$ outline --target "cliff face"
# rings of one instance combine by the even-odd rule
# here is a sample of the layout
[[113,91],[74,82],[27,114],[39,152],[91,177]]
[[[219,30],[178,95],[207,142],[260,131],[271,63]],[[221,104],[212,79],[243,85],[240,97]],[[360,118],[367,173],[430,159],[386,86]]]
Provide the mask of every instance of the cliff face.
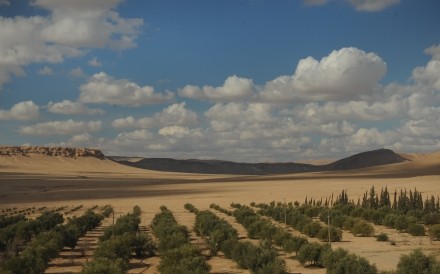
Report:
[[50,156],[58,156],[75,158],[78,157],[94,157],[99,159],[103,159],[105,158],[104,154],[100,150],[84,148],[53,147],[29,146],[0,146],[0,155],[4,155],[9,156],[16,155],[29,156],[29,154],[45,155]]

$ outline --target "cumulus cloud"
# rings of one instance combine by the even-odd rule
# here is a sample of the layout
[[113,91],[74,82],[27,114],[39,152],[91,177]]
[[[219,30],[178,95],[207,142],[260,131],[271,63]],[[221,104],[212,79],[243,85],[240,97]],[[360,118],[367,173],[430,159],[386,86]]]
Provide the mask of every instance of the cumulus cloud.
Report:
[[169,106],[162,110],[162,112],[154,114],[154,117],[145,117],[136,119],[132,116],[127,117],[113,120],[112,125],[115,128],[127,128],[131,127],[138,128],[145,128],[160,127],[176,125],[177,126],[193,126],[198,124],[198,116],[194,111],[190,110],[185,107],[186,103],[184,102],[177,104],[173,104]]
[[181,97],[185,97],[193,99],[204,100],[208,100],[217,102],[234,101],[247,99],[253,95],[254,89],[253,81],[250,79],[238,77],[234,75],[227,78],[224,83],[223,86],[219,87],[205,86],[201,88],[196,86],[188,85],[181,89],[178,93]]
[[400,3],[400,0],[345,0],[358,11],[374,12],[383,10],[391,6],[396,5]]
[[170,101],[174,98],[171,92],[167,91],[163,93],[156,93],[153,86],[144,86],[142,87],[137,84],[126,79],[115,79],[103,72],[100,72],[92,76],[87,83],[81,85],[80,89],[81,93],[79,98],[80,102],[87,103],[98,103],[131,106],[135,107],[137,106],[162,103]]
[[109,1],[97,0],[90,1],[48,0],[37,0],[31,3],[48,11],[48,16],[16,17],[12,18],[0,17],[0,74],[0,87],[9,80],[12,75],[19,76],[24,75],[23,66],[33,63],[47,62],[52,63],[60,63],[66,58],[79,56],[85,53],[88,48],[111,48],[120,50],[134,47],[136,39],[143,24],[142,19],[127,19],[120,17],[114,9],[120,1],[113,0]]
[[25,101],[16,104],[12,106],[10,110],[0,110],[0,120],[29,120],[36,119],[39,115],[39,106],[38,106],[32,101]]
[[316,101],[333,100],[344,101],[371,95],[378,90],[379,86],[378,82],[385,75],[387,68],[385,63],[379,56],[374,53],[368,53],[356,48],[351,47],[333,51],[319,61],[312,57],[308,57],[299,61],[295,73],[291,76],[281,76],[267,83],[260,95],[263,100],[269,102]]
[[98,57],[94,57],[88,61],[88,63],[90,66],[97,67],[101,67],[102,65],[102,63],[96,58]]
[[38,69],[38,74],[47,76],[52,75],[53,75],[53,71],[50,67],[46,66],[44,66],[44,67],[39,70]]
[[60,102],[49,102],[47,106],[47,111],[53,113],[67,115],[86,115],[103,114],[104,112],[103,110],[99,109],[88,108],[87,106],[79,102],[76,102],[68,100],[64,100]]
[[426,51],[423,51],[427,54],[431,55],[434,60],[440,60],[440,44],[438,45],[434,45],[424,50]]
[[407,110],[404,99],[397,95],[394,95],[386,101],[377,101],[370,103],[362,101],[336,102],[332,101],[321,104],[319,103],[310,103],[296,107],[291,111],[295,116],[304,120],[316,123],[320,123],[338,120],[367,121],[381,121],[401,117],[404,115]]
[[58,135],[70,135],[83,134],[89,132],[93,132],[101,130],[102,121],[91,121],[87,122],[81,121],[75,121],[70,119],[65,121],[53,121],[38,123],[34,125],[28,126],[24,126],[20,128],[19,133],[26,135],[39,135],[43,136]]
[[79,78],[85,77],[85,75],[81,68],[77,67],[78,68],[71,69],[68,74],[72,77]]

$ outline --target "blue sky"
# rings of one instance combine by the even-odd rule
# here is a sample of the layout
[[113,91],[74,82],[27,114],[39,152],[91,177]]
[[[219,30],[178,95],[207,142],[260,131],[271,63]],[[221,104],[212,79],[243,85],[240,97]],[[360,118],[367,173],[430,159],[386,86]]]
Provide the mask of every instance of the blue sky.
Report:
[[253,162],[264,161],[297,161],[321,158],[336,158],[367,150],[385,147],[404,152],[438,151],[440,147],[440,79],[440,3],[436,0],[415,1],[391,0],[291,0],[287,1],[247,0],[210,1],[58,0],[0,0],[0,143],[7,145],[81,146],[99,148],[108,155],[134,155],[150,157],[199,158]]

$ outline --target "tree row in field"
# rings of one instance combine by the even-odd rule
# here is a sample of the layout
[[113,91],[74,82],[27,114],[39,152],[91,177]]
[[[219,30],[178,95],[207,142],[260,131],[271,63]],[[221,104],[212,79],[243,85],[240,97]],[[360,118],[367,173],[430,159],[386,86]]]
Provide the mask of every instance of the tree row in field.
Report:
[[209,273],[210,267],[207,263],[205,258],[200,252],[197,247],[190,243],[189,233],[186,227],[178,224],[171,211],[164,206],[161,206],[160,213],[156,214],[152,222],[152,229],[159,241],[160,260],[159,271],[164,274],[178,274],[195,273],[200,274]]
[[85,274],[108,273],[126,273],[129,267],[129,260],[133,254],[138,257],[145,257],[154,256],[156,251],[156,247],[151,238],[145,233],[139,231],[140,218],[141,212],[139,207],[135,206],[132,213],[122,216],[117,219],[115,224],[108,227],[100,238],[99,244],[93,255],[92,261],[86,264],[81,273]]
[[239,267],[250,270],[253,273],[266,274],[281,274],[286,273],[284,260],[278,257],[277,252],[273,249],[271,245],[267,245],[261,244],[257,246],[249,242],[240,242],[238,239],[238,232],[226,221],[221,219],[209,210],[199,211],[191,204],[185,204],[185,208],[196,214],[195,230],[197,234],[206,238],[212,253],[210,254],[215,255],[219,251],[223,252],[226,258],[236,261]]
[[[92,229],[99,225],[102,219],[107,215],[111,208],[107,208],[102,214],[97,214],[92,211],[87,211],[80,217],[71,218],[64,226],[60,224],[64,221],[61,214],[52,212],[44,213],[37,219],[40,224],[41,231],[35,237],[25,248],[20,254],[17,253],[3,261],[0,266],[1,273],[10,274],[32,274],[43,273],[51,259],[57,256],[64,246],[74,248],[79,238],[84,235],[87,231]],[[29,223],[35,223],[31,221]]]

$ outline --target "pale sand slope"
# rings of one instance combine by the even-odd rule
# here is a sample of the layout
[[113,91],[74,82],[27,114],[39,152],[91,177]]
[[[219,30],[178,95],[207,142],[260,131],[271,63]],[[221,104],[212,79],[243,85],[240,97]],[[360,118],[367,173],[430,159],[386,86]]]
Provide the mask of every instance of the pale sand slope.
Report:
[[[319,199],[339,194],[342,189],[346,189],[350,197],[356,200],[373,185],[377,188],[388,186],[389,191],[402,188],[411,189],[415,187],[425,195],[440,195],[440,154],[414,156],[413,161],[398,164],[344,172],[265,176],[236,176],[184,174],[149,171],[126,167],[110,161],[90,158],[78,159],[38,156],[0,156],[0,207],[9,207],[79,205],[112,204],[120,215],[130,211],[134,205],[139,205],[144,211],[145,217],[151,220],[161,205],[166,205],[173,210],[182,212],[184,203],[190,202],[200,209],[207,209],[212,202],[227,207],[232,201],[247,204],[251,202],[290,201],[303,201],[306,196]],[[382,269],[394,269],[401,255],[409,253],[413,248],[421,248],[426,252],[438,255],[439,242],[430,243],[426,238],[415,238],[403,233],[399,233],[389,229],[390,238],[396,241],[396,247],[385,243],[379,243],[370,238],[356,238],[345,235],[347,242],[336,244],[368,259]]]

